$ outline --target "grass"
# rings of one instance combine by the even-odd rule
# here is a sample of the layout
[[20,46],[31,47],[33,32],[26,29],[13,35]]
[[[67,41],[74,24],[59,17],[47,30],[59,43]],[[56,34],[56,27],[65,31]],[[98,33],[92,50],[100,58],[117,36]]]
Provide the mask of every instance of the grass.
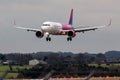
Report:
[[[32,67],[30,66],[12,66],[13,70],[16,71],[18,69],[16,68],[23,69],[27,68],[28,69]],[[0,66],[0,72],[4,71],[9,70],[9,66],[5,66],[7,65],[3,66]]]
[[[100,65],[102,67],[110,67],[108,68],[112,67],[111,68],[115,67],[116,69],[116,67],[120,68],[120,64],[111,64],[109,65],[103,64]],[[7,70],[9,70],[9,66],[5,65],[7,66],[0,66],[0,76],[4,74],[2,73]],[[17,68],[22,69],[28,68],[27,69],[31,68],[31,66],[27,66],[29,65],[25,66],[11,66],[13,67],[13,71],[17,71]],[[18,74],[19,73],[8,73],[6,77],[5,78],[7,79],[12,78],[16,78]],[[114,78],[110,77],[111,78],[107,79],[105,77],[101,79],[98,77],[99,78],[90,79],[93,80],[120,80],[120,77],[117,77],[116,79],[113,77]],[[89,64],[89,66],[94,66],[98,67],[99,65],[95,64]]]
[[[9,66],[5,65],[6,66],[2,65],[0,67],[0,76],[4,74],[2,73],[7,70],[9,70]],[[17,68],[22,69],[28,68],[27,69],[31,68],[31,66],[12,66],[13,70],[13,71],[17,71]],[[19,73],[8,73],[6,77],[4,77],[8,79],[9,78],[16,78],[18,74]]]
[[99,65],[97,64],[88,64],[88,66],[92,66],[99,67],[97,66],[106,67],[120,67],[120,64],[112,64],[108,65],[104,64]]
[[16,78],[18,74],[19,73],[8,73],[6,77],[5,76],[6,79],[11,78]]

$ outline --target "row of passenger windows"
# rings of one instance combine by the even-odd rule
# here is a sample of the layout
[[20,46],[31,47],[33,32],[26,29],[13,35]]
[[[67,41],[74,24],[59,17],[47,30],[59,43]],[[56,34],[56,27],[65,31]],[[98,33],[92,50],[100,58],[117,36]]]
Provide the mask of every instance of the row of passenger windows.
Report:
[[43,24],[43,26],[50,26],[50,24]]

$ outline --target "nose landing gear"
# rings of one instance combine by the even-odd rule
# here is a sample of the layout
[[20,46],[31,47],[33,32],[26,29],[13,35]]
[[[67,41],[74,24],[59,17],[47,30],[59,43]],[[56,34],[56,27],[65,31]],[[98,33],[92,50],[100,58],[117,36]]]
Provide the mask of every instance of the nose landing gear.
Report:
[[51,38],[48,32],[44,33],[47,35],[46,40],[47,41],[51,41]]

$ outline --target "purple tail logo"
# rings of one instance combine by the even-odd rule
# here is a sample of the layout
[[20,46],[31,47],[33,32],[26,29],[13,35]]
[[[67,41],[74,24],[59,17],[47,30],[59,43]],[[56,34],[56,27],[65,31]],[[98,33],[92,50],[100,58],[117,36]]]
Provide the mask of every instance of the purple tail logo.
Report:
[[69,24],[72,25],[73,23],[73,9],[71,9],[70,17],[69,20]]

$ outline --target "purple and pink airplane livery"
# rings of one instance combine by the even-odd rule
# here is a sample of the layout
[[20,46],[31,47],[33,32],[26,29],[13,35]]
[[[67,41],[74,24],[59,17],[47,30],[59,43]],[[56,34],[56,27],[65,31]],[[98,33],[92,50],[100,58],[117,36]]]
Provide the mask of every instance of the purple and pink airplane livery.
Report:
[[15,25],[16,28],[23,29],[28,31],[32,31],[35,32],[37,37],[40,38],[44,37],[45,34],[46,38],[46,41],[51,41],[51,39],[50,35],[67,35],[67,41],[72,41],[72,37],[73,39],[75,37],[77,32],[83,32],[84,33],[86,31],[92,31],[93,29],[93,31],[100,28],[107,27],[111,25],[111,19],[108,25],[99,26],[93,27],[82,27],[84,26],[80,27],[74,27],[72,26],[73,22],[73,9],[71,9],[70,17],[69,20],[68,24],[64,24],[56,22],[47,21],[43,23],[40,29],[27,28]]

